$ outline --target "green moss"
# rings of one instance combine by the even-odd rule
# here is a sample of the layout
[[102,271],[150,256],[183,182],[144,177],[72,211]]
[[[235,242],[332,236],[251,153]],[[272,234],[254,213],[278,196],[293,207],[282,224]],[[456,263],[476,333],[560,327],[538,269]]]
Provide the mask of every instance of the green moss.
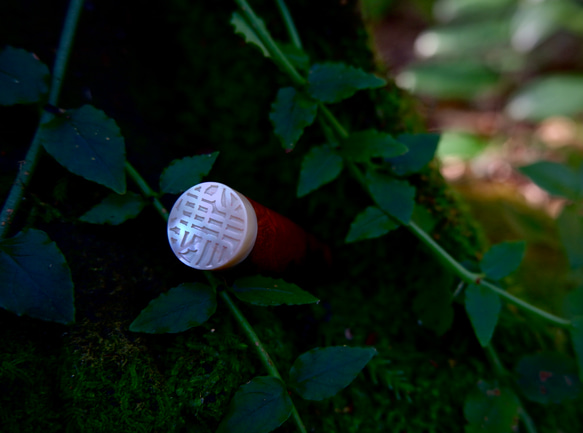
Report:
[[1,330],[0,367],[0,429],[5,432],[41,433],[62,432],[63,428],[60,412],[62,403],[58,390],[58,377],[55,373],[59,370],[59,354],[58,347],[51,347],[55,337],[50,331],[38,329],[26,319],[19,319],[3,312],[0,315]]

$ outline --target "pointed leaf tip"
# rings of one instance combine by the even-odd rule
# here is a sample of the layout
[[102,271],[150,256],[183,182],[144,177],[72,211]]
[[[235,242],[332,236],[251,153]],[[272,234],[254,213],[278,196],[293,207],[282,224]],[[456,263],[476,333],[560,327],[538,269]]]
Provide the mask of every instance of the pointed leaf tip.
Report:
[[322,400],[333,396],[350,384],[377,352],[374,348],[364,348],[340,346],[323,348],[315,348],[299,356],[294,363],[290,370],[290,385],[302,398],[310,400]]
[[281,380],[272,376],[261,376],[253,379],[238,389],[229,405],[226,415],[219,425],[217,433],[237,433],[241,432],[268,433],[280,426],[291,416],[293,405],[285,387]]
[[0,240],[0,274],[2,278],[0,282],[0,306],[18,315],[26,315],[33,318],[65,324],[74,322],[75,309],[74,302],[73,284],[69,268],[62,253],[44,231],[30,229],[19,233],[12,238]]
[[313,123],[317,112],[317,102],[297,91],[292,87],[288,87],[279,89],[275,101],[272,105],[272,109],[269,117],[274,127],[274,131],[281,141],[283,148],[287,150],[291,150],[302,135],[305,128]]
[[371,88],[377,88],[386,85],[385,80],[362,70],[342,63],[325,63],[323,64],[314,64],[310,70],[308,78],[308,93],[313,97],[321,102],[330,103],[338,102],[351,96],[359,90]]
[[508,241],[494,245],[485,253],[480,265],[481,270],[488,277],[494,280],[498,280],[514,272],[520,265],[525,254],[526,244],[524,241]]

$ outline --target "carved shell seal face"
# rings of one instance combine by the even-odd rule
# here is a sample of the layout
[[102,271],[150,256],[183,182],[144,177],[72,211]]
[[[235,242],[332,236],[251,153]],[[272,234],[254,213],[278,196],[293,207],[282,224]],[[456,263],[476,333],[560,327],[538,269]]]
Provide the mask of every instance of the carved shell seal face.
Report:
[[233,266],[245,259],[252,250],[257,234],[257,221],[254,210],[248,200],[238,192],[223,184],[215,182],[204,182],[191,187],[180,196],[172,208],[169,217],[167,231],[171,248],[180,261],[192,268],[203,270],[218,270]]

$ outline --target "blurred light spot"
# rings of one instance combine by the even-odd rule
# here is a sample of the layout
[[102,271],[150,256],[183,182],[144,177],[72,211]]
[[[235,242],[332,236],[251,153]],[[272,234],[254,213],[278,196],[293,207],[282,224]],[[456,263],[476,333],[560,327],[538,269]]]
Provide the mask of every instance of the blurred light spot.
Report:
[[562,117],[552,117],[543,121],[537,131],[537,136],[550,147],[554,148],[564,146],[575,141],[577,132],[577,127],[574,121],[568,118]]
[[425,32],[418,37],[415,42],[415,49],[418,55],[422,57],[431,57],[435,55],[438,51],[440,45],[439,36],[434,32]]
[[512,36],[511,41],[512,48],[521,53],[525,53],[531,51],[536,46],[540,39],[541,32],[538,23],[535,21],[524,21],[517,29]]
[[534,102],[531,98],[524,96],[519,96],[512,100],[507,107],[507,111],[509,115],[513,118],[517,120],[522,120],[526,119],[534,108]]
[[545,204],[548,200],[548,194],[543,190],[533,183],[529,183],[520,187],[520,191],[525,198],[530,204],[540,206]]
[[401,72],[396,78],[396,84],[400,87],[408,90],[413,91],[416,86],[416,77],[414,73],[410,72]]
[[441,175],[448,181],[453,182],[458,180],[463,177],[466,171],[466,164],[461,158],[448,156],[442,158]]

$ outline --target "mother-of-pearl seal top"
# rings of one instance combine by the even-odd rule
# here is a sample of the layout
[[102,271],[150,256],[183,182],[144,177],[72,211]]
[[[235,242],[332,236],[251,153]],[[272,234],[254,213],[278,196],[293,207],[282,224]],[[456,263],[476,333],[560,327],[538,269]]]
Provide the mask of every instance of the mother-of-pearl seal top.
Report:
[[191,187],[180,196],[174,205],[169,215],[167,230],[169,242],[174,253],[184,264],[193,268],[203,270],[218,270],[233,266],[244,260],[252,250],[257,236],[257,218],[252,206],[246,197],[226,185],[216,182],[204,182]]

